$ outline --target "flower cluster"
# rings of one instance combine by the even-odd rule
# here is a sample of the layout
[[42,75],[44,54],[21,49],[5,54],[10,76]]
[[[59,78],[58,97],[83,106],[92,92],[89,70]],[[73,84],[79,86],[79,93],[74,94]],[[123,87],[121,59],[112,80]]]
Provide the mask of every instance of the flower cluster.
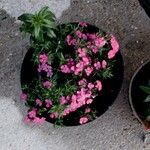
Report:
[[41,118],[37,117],[37,109],[32,109],[32,110],[28,112],[27,116],[24,118],[24,122],[27,123],[32,122],[40,124],[43,124],[45,122],[45,118],[43,117]]
[[[91,76],[96,70],[105,69],[107,66],[107,62],[105,59],[100,61],[97,59],[96,58],[93,62],[93,56],[97,57],[98,54],[103,46],[104,46],[109,42],[100,35],[96,33],[95,34],[83,33],[81,31],[77,30],[75,33],[75,36],[77,36],[77,39],[74,37],[68,34],[66,40],[69,46],[71,45],[76,47],[74,51],[76,54],[78,58],[78,61],[75,62],[72,58],[69,59],[67,63],[62,65],[60,68],[63,73],[74,73],[74,75],[77,75],[86,74],[86,76]],[[110,39],[111,47],[111,51],[110,49],[107,53],[107,59],[111,59],[114,58],[119,49],[119,45],[114,36],[111,36],[111,41]],[[80,45],[81,40],[86,40],[84,47]]]
[[[26,88],[21,95],[22,101],[27,103],[28,105],[32,105],[30,110],[25,118],[25,122],[29,122],[42,123],[46,120],[53,120],[57,122],[63,122],[67,116],[73,113],[77,113],[80,117],[78,119],[78,124],[84,124],[94,119],[95,114],[95,110],[91,106],[97,96],[102,92],[103,88],[103,80],[107,77],[111,77],[112,73],[111,71],[112,67],[111,63],[115,57],[119,50],[119,45],[115,37],[111,35],[110,36],[105,33],[97,32],[88,32],[88,23],[81,22],[73,28],[75,30],[70,30],[70,34],[66,33],[66,37],[62,40],[63,45],[67,45],[67,50],[58,49],[52,53],[54,62],[51,59],[49,62],[49,53],[43,50],[39,55],[38,58],[39,63],[37,68],[40,81],[37,86],[33,89]],[[63,64],[61,58],[56,55],[61,50],[61,55],[63,59]],[[47,117],[49,118],[45,117],[45,113]]]
[[47,73],[47,77],[51,77],[53,74],[51,65],[48,64],[48,56],[45,54],[41,54],[39,57],[39,61],[40,63],[38,67],[38,72],[41,73],[42,71]]

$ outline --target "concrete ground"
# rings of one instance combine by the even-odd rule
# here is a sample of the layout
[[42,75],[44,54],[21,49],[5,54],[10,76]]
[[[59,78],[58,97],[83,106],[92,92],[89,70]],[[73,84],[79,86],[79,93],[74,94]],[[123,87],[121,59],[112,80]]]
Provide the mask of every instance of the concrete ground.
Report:
[[[131,77],[136,69],[144,62],[150,58],[150,20],[142,9],[137,0],[100,0],[102,1],[94,0],[0,0],[0,78],[0,150],[150,150],[150,145],[143,142],[144,131],[141,125],[132,114],[128,101],[128,88]],[[76,127],[53,128],[52,124],[46,123],[42,126],[32,125],[26,125],[21,121],[27,110],[27,109],[19,100],[19,95],[21,91],[20,86],[20,70],[23,58],[29,46],[28,39],[22,36],[19,31],[19,25],[14,17],[16,17],[23,13],[38,10],[43,5],[48,5],[56,15],[59,22],[81,21],[86,21],[99,27],[110,33],[114,33],[120,41],[121,49],[124,58],[125,72],[124,80],[121,92],[112,107],[103,115],[94,121],[85,125]]]

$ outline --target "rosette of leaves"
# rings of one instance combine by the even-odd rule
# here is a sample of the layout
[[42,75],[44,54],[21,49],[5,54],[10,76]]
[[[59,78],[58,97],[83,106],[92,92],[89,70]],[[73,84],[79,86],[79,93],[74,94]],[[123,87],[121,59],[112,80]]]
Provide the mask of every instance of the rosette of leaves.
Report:
[[146,98],[144,100],[145,103],[147,103],[147,107],[148,105],[146,112],[146,120],[149,121],[150,121],[150,79],[147,86],[142,86],[144,85],[140,86],[140,89],[146,94]]
[[55,15],[47,8],[49,7],[43,7],[38,13],[32,14],[26,13],[18,17],[19,20],[22,21],[23,24],[22,25],[20,28],[21,31],[25,33],[27,33],[31,35],[31,42],[35,43],[36,42],[40,43],[44,43],[44,42],[56,37],[55,32],[57,28],[56,29],[55,19]]

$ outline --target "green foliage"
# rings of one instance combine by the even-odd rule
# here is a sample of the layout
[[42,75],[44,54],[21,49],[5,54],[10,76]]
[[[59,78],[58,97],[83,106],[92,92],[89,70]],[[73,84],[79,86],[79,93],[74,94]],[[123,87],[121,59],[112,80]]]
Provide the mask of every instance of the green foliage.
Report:
[[42,116],[43,113],[47,112],[47,109],[45,108],[39,108],[37,114],[38,112],[38,115]]
[[113,77],[112,70],[112,69],[113,68],[109,67],[103,70],[102,71],[101,73],[103,78],[106,79]]
[[67,82],[63,84],[59,84],[59,86],[55,86],[50,89],[47,91],[46,92],[46,96],[45,94],[46,98],[48,98],[53,99],[53,100],[56,105],[59,104],[59,100],[61,96],[64,96],[71,95],[77,90],[77,86],[75,84],[71,84],[71,81],[67,81]]
[[54,38],[56,37],[55,32],[56,28],[55,19],[55,15],[47,8],[49,7],[44,7],[37,13],[35,15],[31,14],[24,14],[18,17],[19,20],[23,22],[23,23],[20,29],[22,32],[29,33],[31,36],[31,41],[33,41],[44,42],[46,38]]
[[143,86],[143,85],[138,87],[147,95],[145,99],[144,100],[144,101],[147,105],[145,113],[146,115],[146,120],[149,121],[150,121],[150,79],[147,86]]
[[146,94],[148,94],[145,99],[144,102],[150,102],[150,81],[149,79],[148,86],[140,86],[139,88]]
[[101,78],[106,79],[112,78],[113,76],[112,68],[110,67],[108,67],[104,69],[99,71],[100,72],[96,72],[95,75]]
[[147,94],[150,94],[150,87],[148,86],[140,86],[141,90]]
[[150,102],[150,95],[148,95],[144,101],[145,102]]

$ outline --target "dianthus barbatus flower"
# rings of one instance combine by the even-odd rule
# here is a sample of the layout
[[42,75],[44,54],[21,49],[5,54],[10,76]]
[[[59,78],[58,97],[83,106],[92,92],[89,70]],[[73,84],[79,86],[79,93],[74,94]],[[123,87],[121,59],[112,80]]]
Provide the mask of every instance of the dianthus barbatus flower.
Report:
[[40,63],[44,63],[44,64],[48,62],[48,56],[45,54],[41,54],[40,53],[39,58]]
[[84,124],[88,122],[88,118],[86,117],[81,117],[79,121],[80,124]]
[[51,77],[53,74],[51,65],[45,64],[39,64],[38,68],[38,72],[42,72],[43,71],[47,73],[47,77]]

